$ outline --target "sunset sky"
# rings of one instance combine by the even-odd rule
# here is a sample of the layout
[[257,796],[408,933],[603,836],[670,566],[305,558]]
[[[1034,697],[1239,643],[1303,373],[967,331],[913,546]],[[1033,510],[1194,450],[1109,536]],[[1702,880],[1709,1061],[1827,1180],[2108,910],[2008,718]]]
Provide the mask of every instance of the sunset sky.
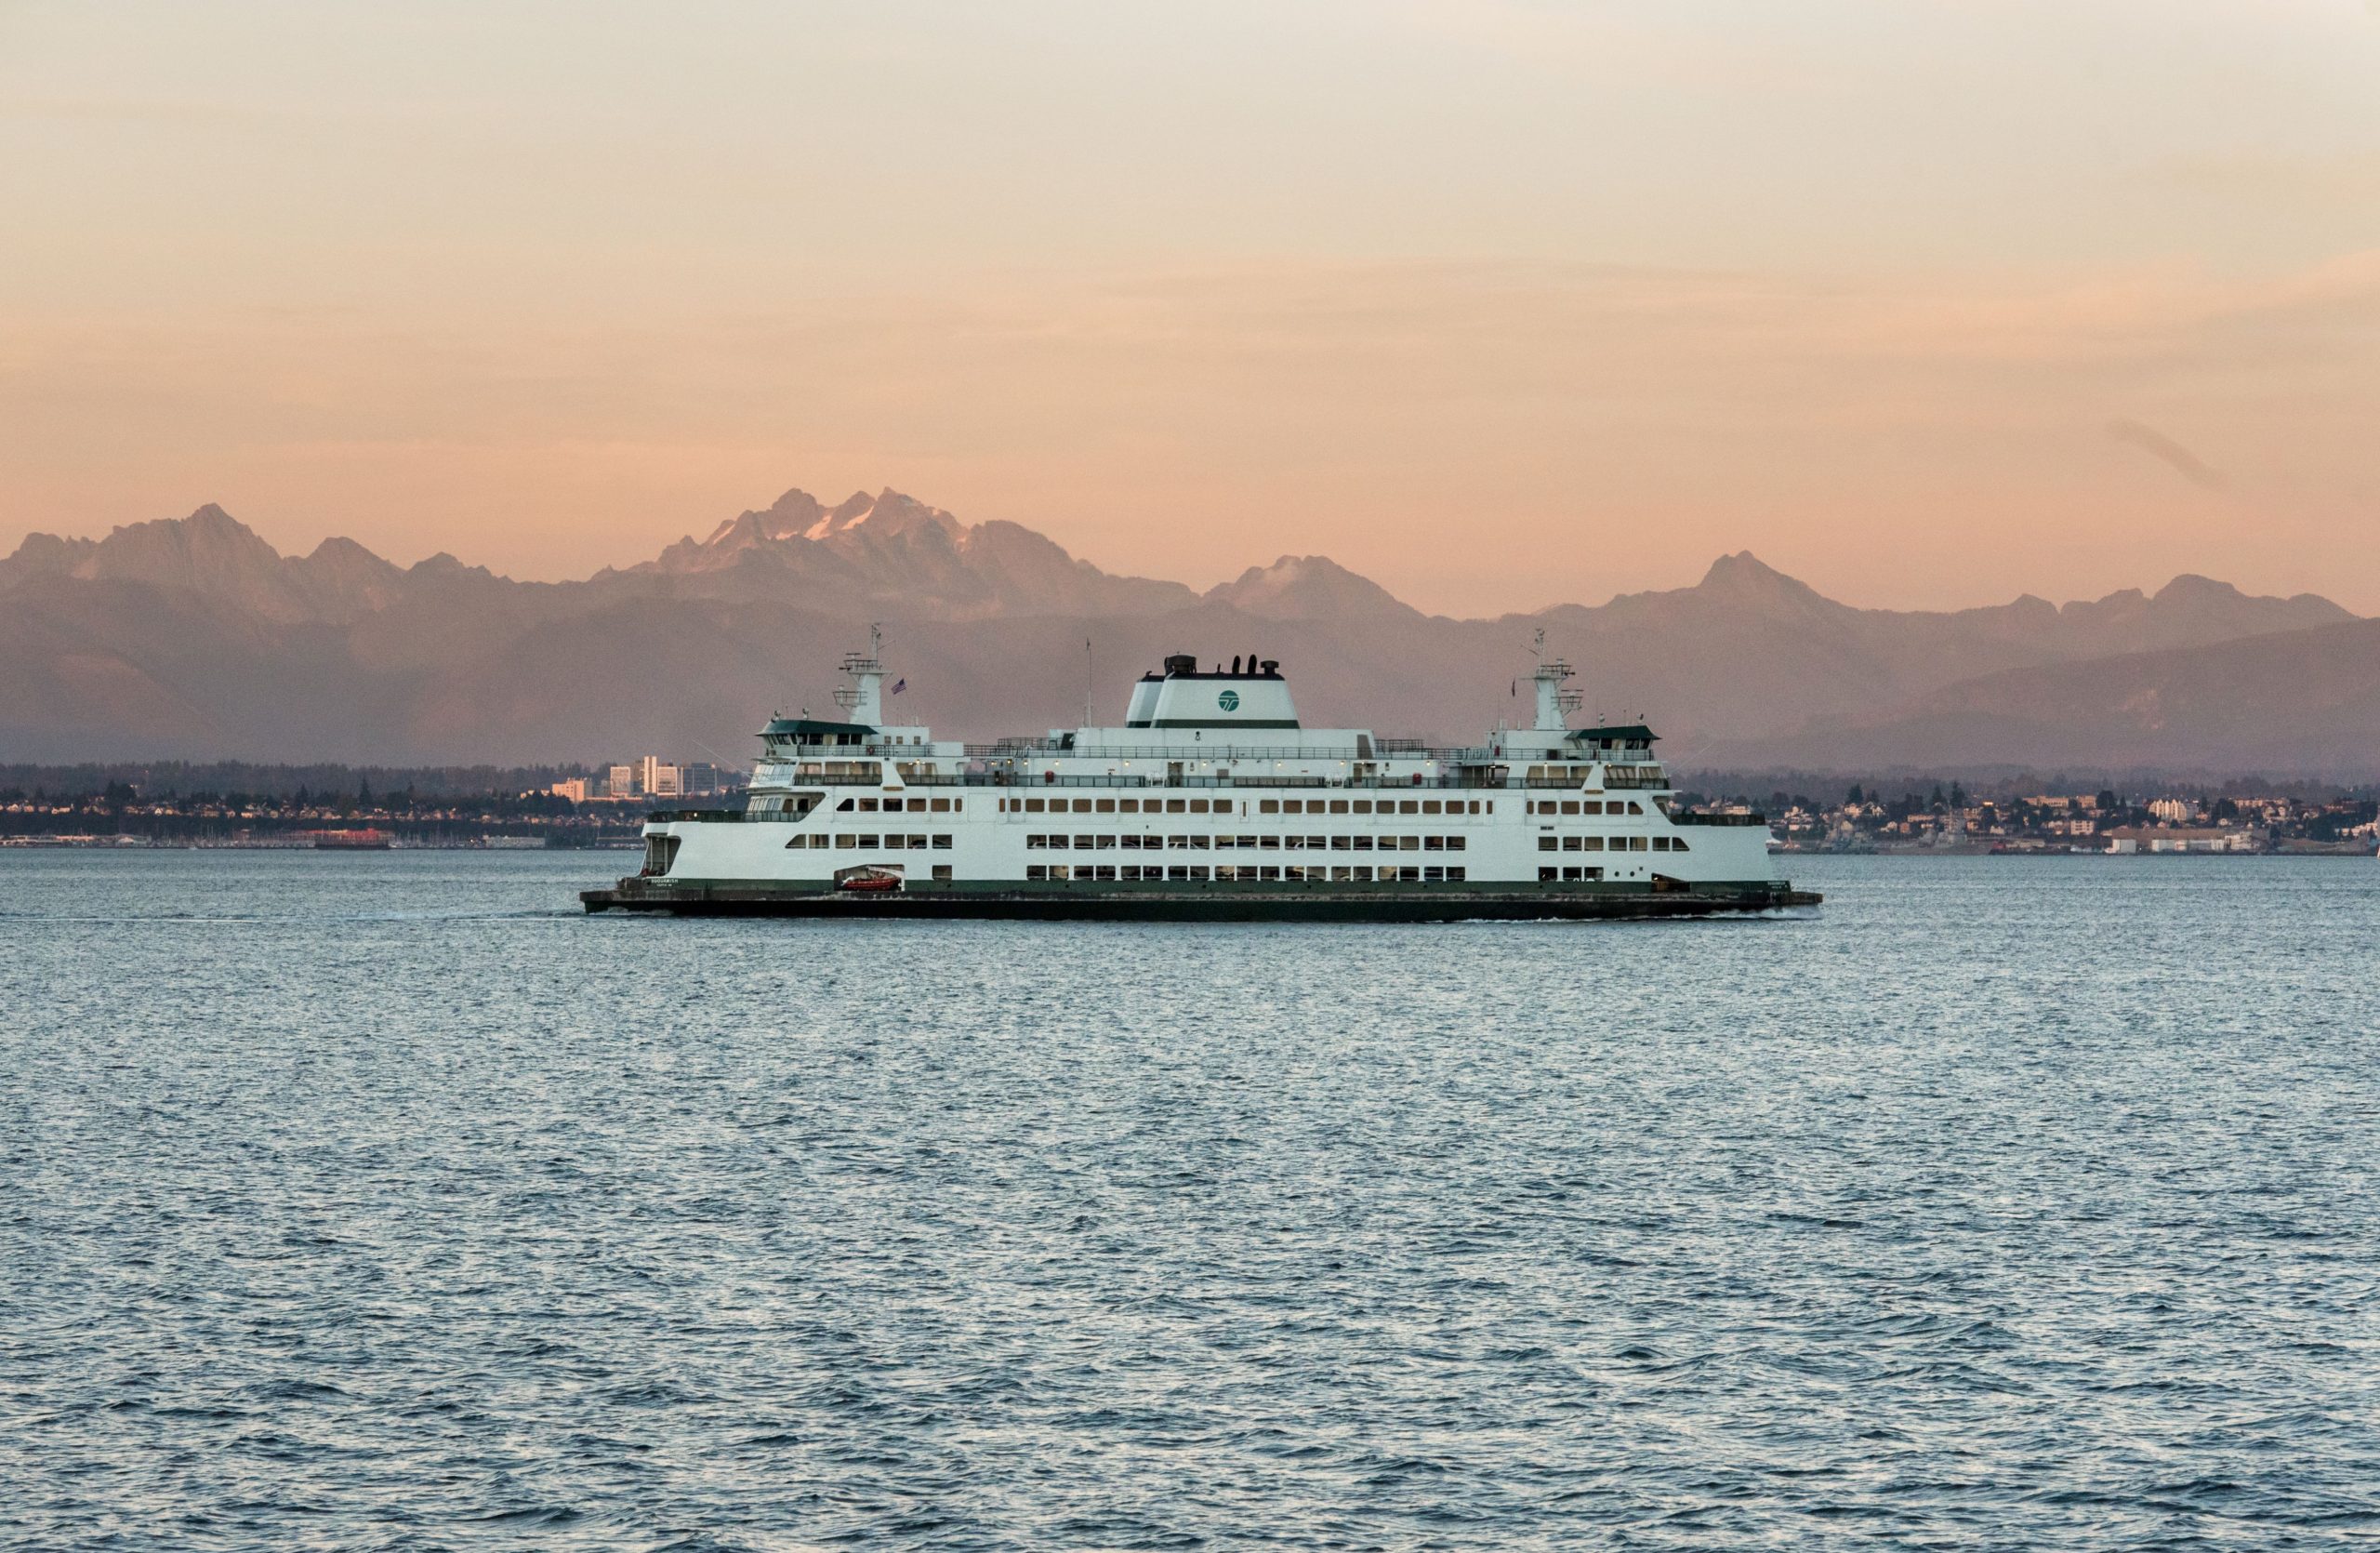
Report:
[[1209,584],[1286,551],[1328,553],[1425,608],[1476,615],[1693,581],[1715,554],[1743,548],[1851,603],[1926,607],[2095,595],[2192,571],[2380,614],[2380,0],[1820,0],[1116,4],[46,4],[0,0],[0,551],[33,529],[83,535],[218,501],[286,551],[345,533],[404,563],[442,550],[528,578],[633,563],[797,484],[827,499],[890,484],[960,515],[1026,522],[1103,566]]

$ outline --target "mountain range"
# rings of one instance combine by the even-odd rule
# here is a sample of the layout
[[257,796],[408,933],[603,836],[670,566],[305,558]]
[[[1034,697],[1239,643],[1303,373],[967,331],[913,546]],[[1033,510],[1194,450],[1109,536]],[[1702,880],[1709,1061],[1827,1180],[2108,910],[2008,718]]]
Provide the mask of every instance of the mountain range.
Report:
[[1129,682],[1169,652],[1280,658],[1309,723],[1464,741],[1527,709],[1513,697],[1540,630],[1547,651],[1577,663],[1588,715],[1650,719],[1685,767],[1830,771],[2159,768],[2371,777],[2380,767],[2380,625],[2316,596],[2256,597],[2201,577],[2060,606],[2036,597],[1953,613],[1861,609],[1836,603],[1744,552],[1719,558],[1694,586],[1474,620],[1426,615],[1324,556],[1286,556],[1203,592],[1175,582],[1109,574],[1017,523],[969,523],[890,489],[826,506],[798,489],[632,566],[562,584],[512,581],[443,554],[403,568],[344,538],[287,557],[219,508],[121,527],[99,540],[34,534],[0,564],[0,761],[230,759],[413,763],[584,761],[651,750],[741,765],[758,723],[774,711],[829,708],[834,661],[879,621],[907,691],[899,714],[972,739],[1117,717]]

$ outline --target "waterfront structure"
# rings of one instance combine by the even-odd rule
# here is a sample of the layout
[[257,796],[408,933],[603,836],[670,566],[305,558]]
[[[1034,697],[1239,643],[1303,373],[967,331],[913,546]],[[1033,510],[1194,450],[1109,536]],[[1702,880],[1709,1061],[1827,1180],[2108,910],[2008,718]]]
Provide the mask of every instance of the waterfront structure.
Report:
[[1133,685],[1123,721],[975,746],[934,738],[930,727],[884,722],[883,664],[874,649],[844,658],[840,718],[776,717],[760,734],[763,749],[740,811],[656,811],[646,824],[641,874],[583,897],[589,909],[871,911],[927,914],[1416,918],[1686,914],[1816,902],[1778,878],[1760,815],[1682,812],[1644,723],[1570,728],[1569,665],[1547,661],[1532,672],[1537,718],[1527,728],[1496,728],[1480,745],[1439,750],[1360,730],[1304,727],[1277,662],[1250,656],[1202,670],[1190,656],[1173,656]]

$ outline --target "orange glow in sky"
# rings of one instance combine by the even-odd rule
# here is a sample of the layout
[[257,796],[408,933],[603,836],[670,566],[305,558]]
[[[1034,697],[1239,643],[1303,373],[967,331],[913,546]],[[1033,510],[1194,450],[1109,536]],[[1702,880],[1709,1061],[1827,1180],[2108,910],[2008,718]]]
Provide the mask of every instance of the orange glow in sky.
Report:
[[629,564],[798,484],[828,498],[889,484],[970,519],[1025,522],[1105,568],[1210,583],[1286,551],[1328,553],[1427,609],[1481,615],[1692,581],[1714,554],[1747,548],[1838,598],[1899,607],[2090,596],[2191,571],[2380,611],[2380,8],[2360,0],[1542,4],[1493,0],[1326,4],[337,7],[232,0],[218,7],[0,5],[0,548],[36,529],[83,535],[218,501],[287,551],[344,533],[401,562],[443,550],[529,578]]

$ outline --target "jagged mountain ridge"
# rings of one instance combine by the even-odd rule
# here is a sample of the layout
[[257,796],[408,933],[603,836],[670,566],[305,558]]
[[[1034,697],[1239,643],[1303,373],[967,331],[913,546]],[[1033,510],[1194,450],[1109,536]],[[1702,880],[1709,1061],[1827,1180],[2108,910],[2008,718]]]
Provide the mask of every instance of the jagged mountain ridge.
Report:
[[1170,650],[1217,657],[1256,649],[1289,666],[1308,721],[1448,739],[1474,737],[1499,714],[1526,715],[1510,695],[1535,630],[1580,667],[1589,712],[1651,716],[1680,758],[1917,709],[1924,697],[1977,677],[2128,653],[2202,647],[2354,621],[2327,600],[2253,598],[2202,577],[2058,607],[2037,598],[1958,613],[1864,610],[1839,604],[1744,553],[1721,558],[1695,586],[1477,621],[1427,616],[1323,556],[1286,556],[1200,594],[1182,584],[1111,575],[1014,523],[971,524],[890,489],[827,507],[798,490],[640,565],[563,584],[519,583],[443,555],[403,569],[344,539],[287,558],[219,509],[118,529],[99,541],[33,536],[0,564],[0,758],[29,760],[167,756],[412,761],[584,759],[641,748],[742,761],[755,720],[772,710],[826,703],[832,660],[875,619],[884,620],[922,717],[970,738],[1056,725],[1112,713],[1127,682]]

